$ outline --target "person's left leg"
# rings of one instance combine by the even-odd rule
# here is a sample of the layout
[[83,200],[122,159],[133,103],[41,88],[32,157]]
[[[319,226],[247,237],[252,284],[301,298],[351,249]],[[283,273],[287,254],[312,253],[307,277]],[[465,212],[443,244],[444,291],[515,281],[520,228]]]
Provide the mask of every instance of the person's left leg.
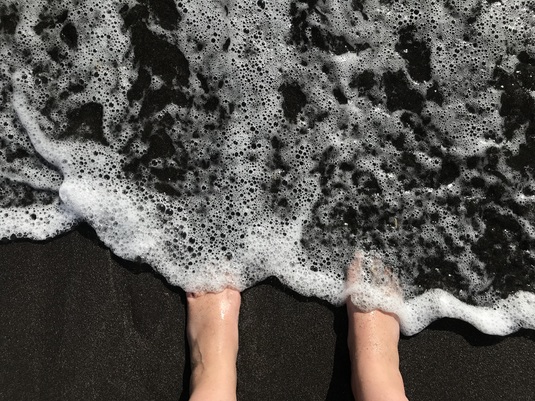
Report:
[[192,372],[190,401],[235,401],[237,379],[236,364],[238,348],[238,323],[241,298],[239,291],[228,288],[218,293],[187,293],[187,300],[188,307],[187,328],[188,340],[190,347]]
[[[367,312],[361,310],[348,298],[346,302],[348,317],[348,344],[351,362],[351,383],[355,399],[359,401],[407,401],[405,394],[403,380],[399,368],[399,361],[398,344],[400,336],[400,326],[397,316],[377,309]],[[389,270],[384,268],[380,261],[376,260],[371,270],[372,274],[378,275],[387,291],[401,296],[399,285]],[[362,252],[357,252],[347,271],[347,285],[351,286],[357,284],[360,278],[363,260]]]
[[349,299],[346,303],[347,307],[349,324],[348,341],[352,369],[351,382],[355,399],[359,401],[407,401],[405,394],[403,380],[399,368],[399,361],[398,346],[400,331],[398,320],[395,315],[378,310],[367,312],[360,311]]

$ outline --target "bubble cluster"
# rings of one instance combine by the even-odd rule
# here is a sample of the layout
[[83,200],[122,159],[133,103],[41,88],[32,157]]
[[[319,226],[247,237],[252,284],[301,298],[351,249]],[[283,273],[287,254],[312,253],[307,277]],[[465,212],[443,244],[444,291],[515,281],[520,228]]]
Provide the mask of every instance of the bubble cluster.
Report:
[[[228,285],[243,289],[271,275],[300,293],[340,303],[348,296],[363,308],[385,308],[399,314],[404,332],[413,333],[442,315],[465,319],[486,332],[506,333],[522,327],[535,327],[534,159],[535,145],[535,3],[530,0],[513,2],[384,0],[247,2],[227,1],[88,1],[6,1],[0,5],[0,97],[0,212],[3,216],[0,237],[48,238],[86,220],[117,256],[149,263],[171,283],[190,291],[218,290]],[[346,269],[362,254],[356,283],[346,285]]]

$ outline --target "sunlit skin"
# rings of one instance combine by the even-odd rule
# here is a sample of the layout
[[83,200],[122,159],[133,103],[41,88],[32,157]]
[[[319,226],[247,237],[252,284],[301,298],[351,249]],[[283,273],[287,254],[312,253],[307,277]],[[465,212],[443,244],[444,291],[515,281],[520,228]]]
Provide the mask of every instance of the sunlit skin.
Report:
[[347,300],[347,308],[349,324],[348,341],[352,369],[351,380],[352,389],[356,400],[363,401],[406,401],[403,382],[399,367],[398,343],[399,339],[399,324],[395,315],[376,310],[369,312],[361,312],[352,302]]
[[[187,293],[188,313],[187,333],[191,352],[192,375],[190,401],[237,401],[236,390],[237,377],[236,366],[238,347],[238,325],[241,296],[238,290],[228,288],[218,293]],[[403,382],[399,367],[398,345],[400,329],[398,320],[395,315],[376,310],[369,312],[360,311],[348,298],[346,303],[349,323],[348,342],[352,368],[351,383],[355,399],[359,401],[406,401]],[[361,264],[361,255],[357,254],[348,271],[348,283],[355,282]]]
[[[398,345],[400,334],[400,328],[398,319],[396,315],[378,310],[366,312],[358,309],[348,296],[346,303],[348,318],[348,346],[350,355],[352,372],[351,377],[352,390],[356,400],[363,401],[406,401],[403,381],[399,368],[399,360]],[[357,252],[347,270],[346,281],[348,287],[359,281],[364,256],[361,252]],[[380,260],[375,260],[374,265],[376,271],[387,275],[384,281],[393,294],[397,294],[399,290],[398,284],[388,269],[383,269]]]
[[236,401],[236,385],[237,381],[236,364],[238,348],[238,325],[241,296],[239,291],[228,288],[218,293],[187,293],[188,310],[187,333],[190,347],[192,371],[190,401]]

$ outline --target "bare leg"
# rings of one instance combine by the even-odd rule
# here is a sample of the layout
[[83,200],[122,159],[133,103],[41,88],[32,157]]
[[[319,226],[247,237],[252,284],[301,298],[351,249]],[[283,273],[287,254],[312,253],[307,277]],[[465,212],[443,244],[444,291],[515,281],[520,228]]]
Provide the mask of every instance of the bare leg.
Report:
[[347,305],[349,324],[348,340],[352,369],[352,387],[354,395],[358,401],[406,401],[403,382],[399,367],[398,343],[399,339],[399,324],[395,315],[390,314],[377,310],[366,312],[359,311],[349,299]]
[[238,348],[238,323],[241,298],[239,291],[228,288],[219,293],[207,293],[187,294],[188,312],[187,333],[190,347],[192,368],[190,401],[236,401],[236,389],[237,379],[236,364]]
[[[354,396],[359,401],[407,401],[405,394],[403,381],[399,368],[399,362],[398,345],[400,333],[399,321],[395,315],[378,310],[374,310],[370,312],[364,312],[358,309],[348,297],[346,302],[349,326],[348,331],[348,341],[352,370],[351,384]],[[350,286],[358,281],[362,265],[362,255],[359,251],[347,271],[347,281]],[[397,284],[391,275],[385,270],[380,261],[376,261],[377,274],[388,274],[383,281],[395,292]]]

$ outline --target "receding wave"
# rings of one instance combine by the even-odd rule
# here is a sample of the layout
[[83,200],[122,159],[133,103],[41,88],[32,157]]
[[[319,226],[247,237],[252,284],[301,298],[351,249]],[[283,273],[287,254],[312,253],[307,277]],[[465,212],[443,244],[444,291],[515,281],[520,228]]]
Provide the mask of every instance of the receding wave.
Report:
[[[522,327],[535,328],[535,38],[535,2],[370,0],[334,1],[90,1],[0,1],[0,203],[2,219],[0,238],[52,238],[85,220],[117,256],[149,263],[171,283],[190,291],[220,289],[228,285],[243,289],[273,275],[297,292],[339,304],[349,297],[363,308],[384,308],[399,315],[404,333],[415,333],[437,318],[445,316],[464,319],[487,333],[506,334]],[[346,284],[346,270],[360,260],[354,282]]]

